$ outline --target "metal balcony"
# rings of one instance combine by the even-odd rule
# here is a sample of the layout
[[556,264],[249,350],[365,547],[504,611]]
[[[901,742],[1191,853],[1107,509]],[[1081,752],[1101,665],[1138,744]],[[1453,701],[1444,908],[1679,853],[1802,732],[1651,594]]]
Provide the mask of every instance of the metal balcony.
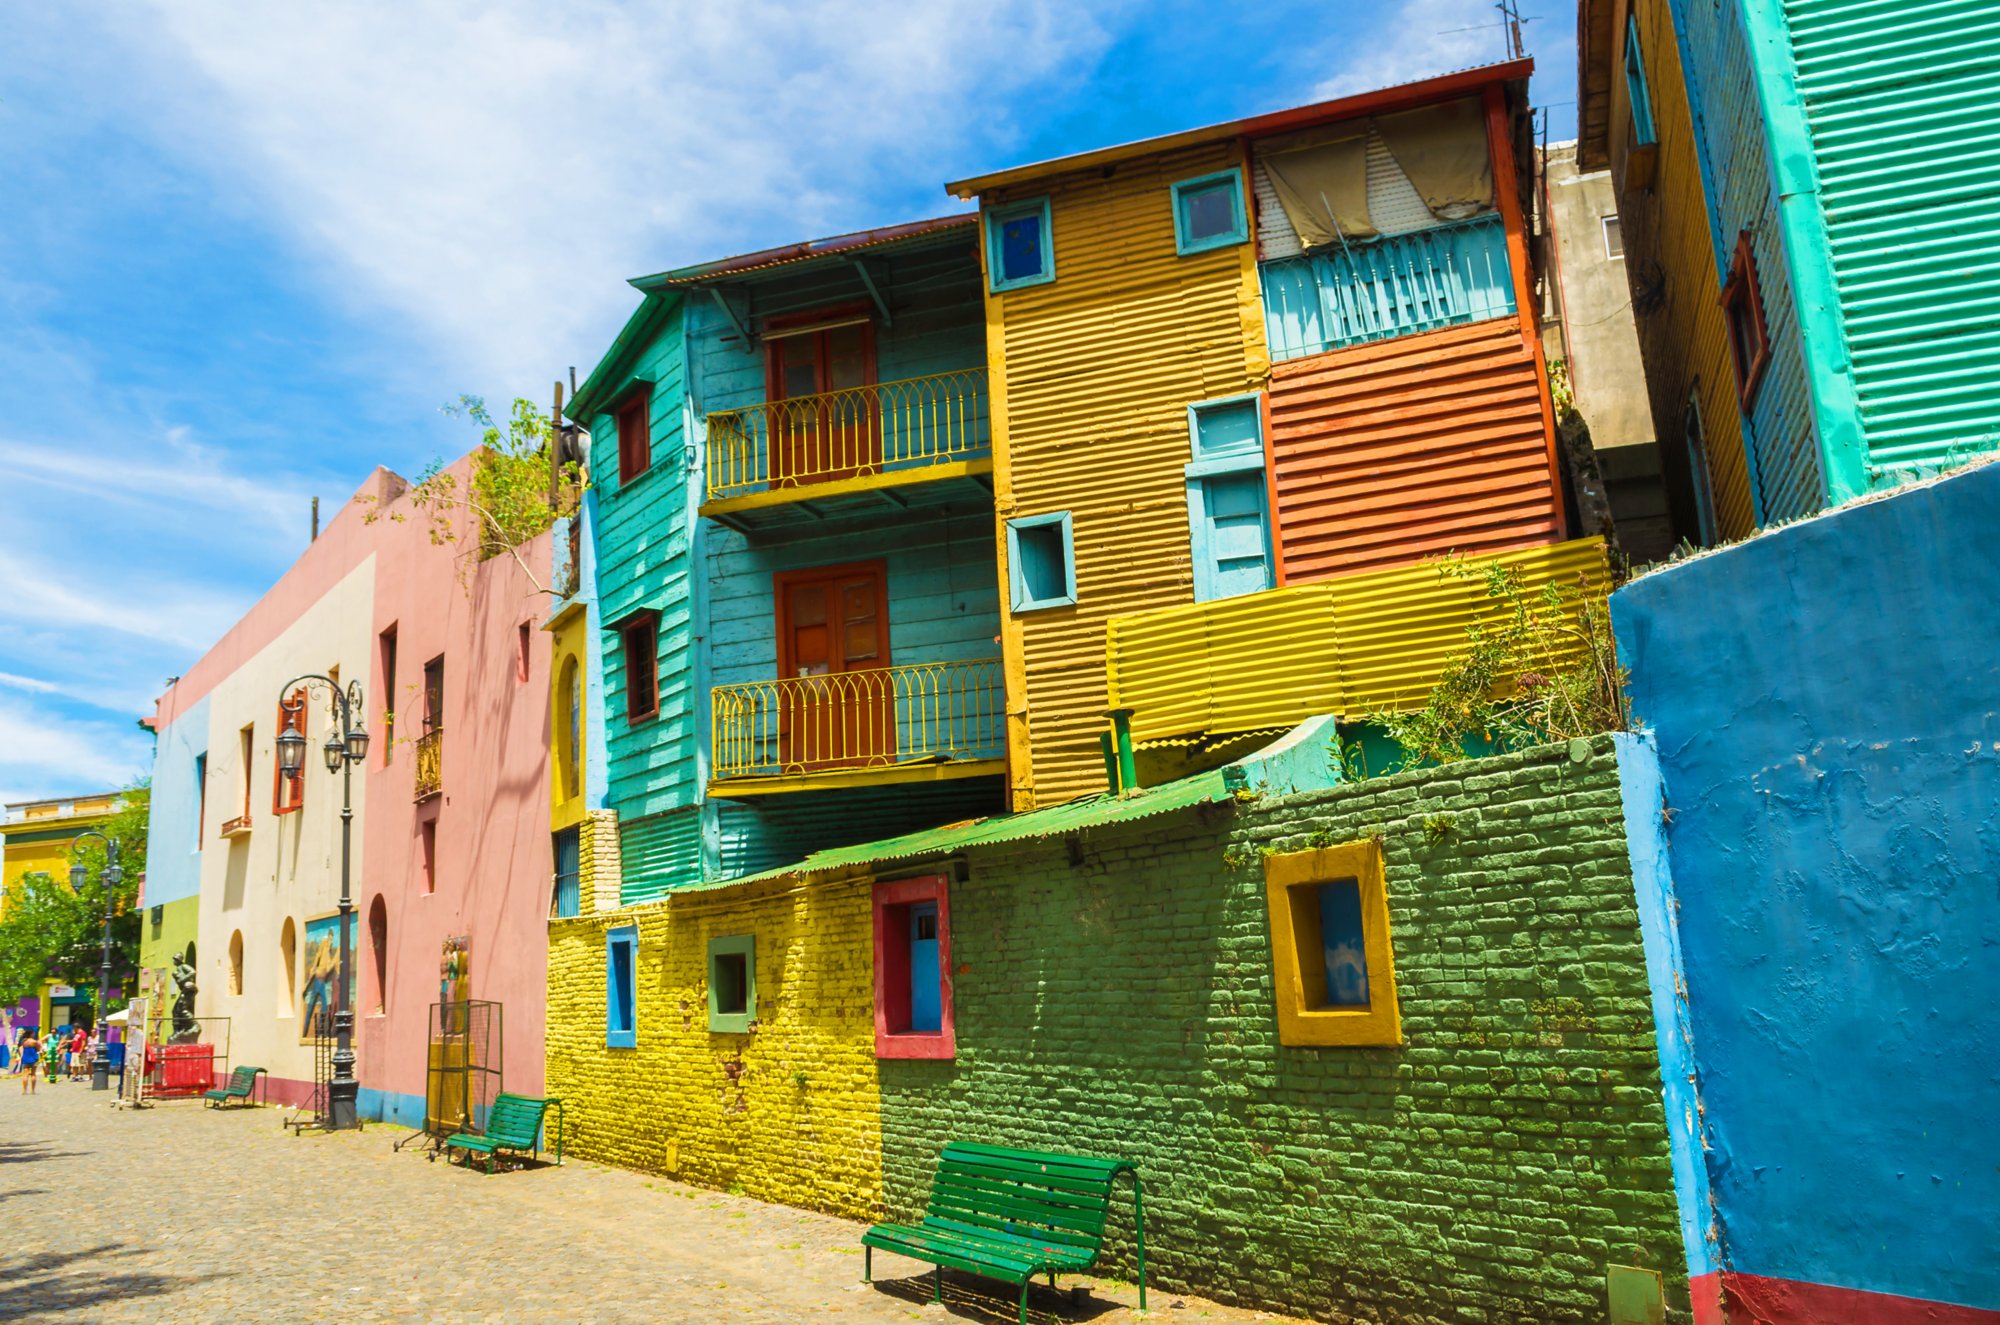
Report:
[[414,800],[421,802],[442,793],[442,727],[437,727],[422,734],[415,743],[416,758]]
[[1004,684],[1000,659],[939,662],[720,686],[712,690],[712,777],[720,794],[749,794],[836,785],[868,785],[974,776],[1002,771],[1005,751]]

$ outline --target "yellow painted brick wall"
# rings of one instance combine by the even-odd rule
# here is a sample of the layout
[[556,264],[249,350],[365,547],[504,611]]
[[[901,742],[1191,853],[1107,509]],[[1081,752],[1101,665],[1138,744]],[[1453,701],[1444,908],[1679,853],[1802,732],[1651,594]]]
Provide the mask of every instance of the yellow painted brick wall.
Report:
[[[546,1089],[564,1100],[571,1152],[589,1159],[671,1175],[695,1184],[850,1217],[874,1217],[882,1210],[879,1091],[873,1045],[872,941],[869,885],[865,880],[801,887],[785,884],[723,892],[682,892],[653,903],[551,923]],[[757,1027],[746,1035],[708,1032],[706,946],[711,937],[754,934]],[[639,927],[635,1049],[606,1047],[606,933],[627,923]]]

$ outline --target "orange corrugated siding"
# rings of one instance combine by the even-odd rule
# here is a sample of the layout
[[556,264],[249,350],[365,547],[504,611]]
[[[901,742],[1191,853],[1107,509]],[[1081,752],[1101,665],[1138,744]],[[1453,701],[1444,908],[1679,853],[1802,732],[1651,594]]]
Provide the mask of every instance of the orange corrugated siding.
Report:
[[[1105,713],[1105,624],[1109,618],[1193,601],[1184,465],[1190,457],[1186,405],[1257,388],[1267,370],[1253,246],[1245,244],[1182,258],[1175,253],[1170,194],[1172,182],[1245,163],[1237,144],[1223,143],[1178,152],[983,199],[986,205],[1047,193],[1051,200],[1055,281],[988,297],[988,342],[996,420],[996,508],[1000,518],[1068,510],[1073,520],[1078,595],[1077,606],[1005,617],[1003,632],[1010,692],[1010,753],[1015,810],[1061,801],[1102,787],[1103,765],[1097,742]],[[1001,543],[1003,593],[1006,577],[1004,530]]]
[[1561,536],[1560,497],[1549,468],[1536,364],[1513,317],[1339,350],[1275,365],[1269,394],[1279,542],[1287,584],[1408,563],[1448,551],[1483,553],[1547,543]]

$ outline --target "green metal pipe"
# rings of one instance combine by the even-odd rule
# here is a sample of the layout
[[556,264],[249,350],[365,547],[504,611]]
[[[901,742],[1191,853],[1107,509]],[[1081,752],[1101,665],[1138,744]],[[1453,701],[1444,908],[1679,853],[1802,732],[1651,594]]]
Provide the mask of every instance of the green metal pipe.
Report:
[[1105,764],[1105,772],[1109,790],[1114,794],[1120,792],[1119,769],[1111,734],[1107,732],[1101,732],[1099,738],[1100,745]]
[[1109,713],[1116,745],[1120,790],[1135,790],[1137,785],[1134,749],[1130,725],[1133,709],[1113,709]]

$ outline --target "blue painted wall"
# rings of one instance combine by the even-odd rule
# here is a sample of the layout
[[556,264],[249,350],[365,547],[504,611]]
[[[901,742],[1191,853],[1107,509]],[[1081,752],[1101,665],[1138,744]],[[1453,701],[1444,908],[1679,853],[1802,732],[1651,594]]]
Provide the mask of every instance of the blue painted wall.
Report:
[[1826,499],[1826,487],[1805,364],[1805,349],[1778,217],[1774,168],[1752,54],[1738,0],[1719,5],[1710,0],[1670,0],[1698,147],[1715,253],[1715,293],[1719,298],[1741,231],[1750,230],[1773,355],[1744,428],[1753,496],[1760,525],[1800,517],[1820,510]]
[[1734,1271],[2000,1309],[2000,1172],[1992,1118],[2000,1081],[2000,576],[2000,464],[1802,522],[1640,579],[1613,595],[1612,612],[1638,715],[1656,730],[1669,819],[1667,839],[1723,1265]]
[[157,736],[148,829],[145,901],[148,907],[197,897],[200,889],[201,860],[198,830],[200,794],[196,779],[196,758],[209,750],[209,699],[205,695],[167,725]]

